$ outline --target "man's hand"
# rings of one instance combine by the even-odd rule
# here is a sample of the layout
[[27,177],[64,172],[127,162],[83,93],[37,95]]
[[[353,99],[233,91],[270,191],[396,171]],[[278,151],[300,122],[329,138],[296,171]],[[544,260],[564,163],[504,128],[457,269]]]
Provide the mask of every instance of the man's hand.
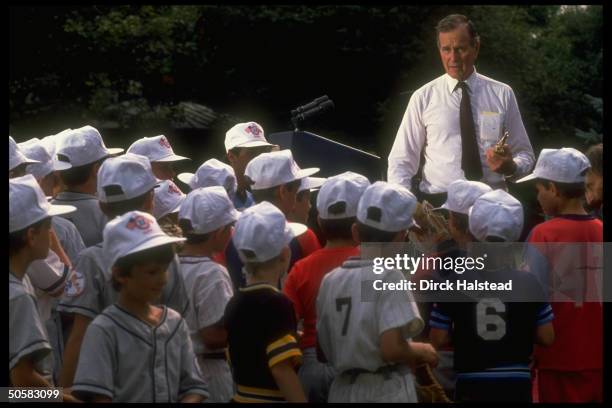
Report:
[[509,145],[504,144],[501,149],[498,148],[496,153],[496,146],[489,147],[486,151],[486,156],[487,164],[492,171],[500,174],[508,176],[513,174],[516,170],[516,165],[513,160],[511,151]]

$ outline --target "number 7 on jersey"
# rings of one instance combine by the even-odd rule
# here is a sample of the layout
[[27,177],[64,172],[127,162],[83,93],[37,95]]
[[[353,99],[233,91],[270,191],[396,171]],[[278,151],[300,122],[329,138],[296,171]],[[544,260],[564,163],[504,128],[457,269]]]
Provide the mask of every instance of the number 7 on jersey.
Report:
[[342,328],[342,333],[341,331],[342,336],[346,335],[348,329],[349,319],[351,311],[351,297],[344,297],[340,298],[336,298],[336,311],[341,313],[343,306],[348,305],[347,310],[345,315],[344,322]]

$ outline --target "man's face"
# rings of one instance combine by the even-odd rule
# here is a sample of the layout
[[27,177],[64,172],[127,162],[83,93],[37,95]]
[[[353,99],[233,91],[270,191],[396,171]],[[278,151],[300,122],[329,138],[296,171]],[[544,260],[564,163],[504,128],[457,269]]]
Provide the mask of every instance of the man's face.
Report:
[[601,174],[598,174],[590,170],[586,175],[585,182],[585,195],[588,206],[592,209],[599,209],[603,204],[603,178]]
[[447,74],[453,78],[459,80],[465,80],[473,71],[474,64],[479,52],[479,42],[477,41],[473,44],[466,24],[461,26],[452,31],[439,33],[439,49],[441,60]]

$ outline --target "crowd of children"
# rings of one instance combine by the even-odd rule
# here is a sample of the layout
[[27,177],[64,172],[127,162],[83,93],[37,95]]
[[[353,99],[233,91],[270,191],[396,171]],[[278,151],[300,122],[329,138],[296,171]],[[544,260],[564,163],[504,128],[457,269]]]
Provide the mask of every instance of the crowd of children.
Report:
[[[328,178],[312,177],[319,168],[300,169],[290,152],[269,143],[260,124],[249,122],[237,124],[226,133],[225,145],[228,164],[211,157],[191,173],[176,174],[174,163],[188,158],[175,154],[166,136],[144,137],[125,149],[108,149],[97,129],[88,126],[17,144],[9,135],[9,371],[11,387],[63,387],[63,401],[162,402],[421,402],[419,369],[432,369],[440,385],[434,382],[433,401],[528,402],[594,402],[603,400],[603,318],[601,302],[506,302],[491,296],[479,301],[420,303],[410,291],[376,291],[371,299],[364,299],[364,283],[373,279],[373,260],[359,255],[361,243],[398,243],[416,239],[428,242],[429,255],[445,253],[461,257],[473,242],[517,243],[523,228],[523,206],[513,195],[477,181],[459,180],[448,186],[446,203],[436,210],[425,206],[407,188],[348,171]],[[530,182],[547,220],[529,232],[527,243],[603,243],[602,144],[582,153],[574,148],[542,149],[532,174],[516,182]],[[441,216],[448,233],[432,245],[415,218],[424,208]],[[316,191],[316,207],[319,238],[307,225],[312,192]],[[375,278],[393,285],[407,278],[401,271],[390,269]],[[509,271],[518,286],[531,284],[532,273]],[[543,251],[549,267],[555,269],[556,253]],[[174,181],[175,176],[186,186],[186,195]]]

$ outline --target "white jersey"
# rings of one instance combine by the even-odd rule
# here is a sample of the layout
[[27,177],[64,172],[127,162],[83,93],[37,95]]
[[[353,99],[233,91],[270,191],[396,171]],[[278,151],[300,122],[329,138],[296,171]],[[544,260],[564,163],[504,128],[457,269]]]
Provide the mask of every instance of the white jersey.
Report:
[[74,224],[81,236],[86,247],[100,243],[103,239],[103,230],[108,220],[99,207],[99,202],[95,195],[65,191],[58,194],[50,203],[61,205],[72,205],[76,207],[76,211],[60,216],[69,220]]
[[192,347],[186,323],[177,312],[164,306],[160,323],[156,327],[138,318],[117,304],[114,304],[105,309],[88,327],[84,337],[72,390],[77,398],[87,399],[92,393],[109,397],[115,402],[144,402],[148,403],[177,402],[187,394],[198,394],[207,397],[208,393],[206,385],[202,378]]
[[[320,346],[328,361],[338,373],[357,368],[372,371],[388,364],[384,361],[379,346],[381,333],[393,328],[400,328],[405,339],[416,336],[423,329],[424,325],[411,293],[407,291],[375,291],[371,289],[372,281],[379,279],[385,282],[398,282],[406,278],[397,270],[388,270],[379,275],[373,274],[371,261],[350,258],[340,267],[335,269],[324,277],[317,298],[317,333]],[[361,294],[370,293],[369,299],[363,299]]]
[[233,291],[231,279],[226,268],[205,256],[179,256],[180,270],[187,292],[189,300],[189,306],[185,315],[185,319],[188,324],[194,351],[197,356],[204,379],[209,387],[210,396],[206,402],[228,402],[233,396],[235,392],[230,368],[228,363],[224,358],[226,349],[220,349],[210,350],[206,348],[199,332],[204,328],[214,325],[222,320],[226,306],[233,295]]
[[53,357],[51,353],[52,349],[43,323],[40,317],[36,299],[26,284],[11,273],[9,273],[9,372],[16,366],[19,361],[26,357],[31,358],[34,364],[35,370],[52,384]]
[[[101,243],[99,243],[81,252],[66,284],[64,293],[56,309],[66,313],[77,313],[93,319],[107,307],[116,302],[119,294],[113,287],[111,269]],[[168,280],[161,294],[160,302],[177,311],[182,315],[187,309],[188,301],[183,280],[179,271],[178,257],[175,256],[168,269]]]
[[52,219],[52,227],[64,251],[73,265],[75,263],[79,253],[86,248],[82,238],[76,226],[70,221],[59,216],[54,216]]

